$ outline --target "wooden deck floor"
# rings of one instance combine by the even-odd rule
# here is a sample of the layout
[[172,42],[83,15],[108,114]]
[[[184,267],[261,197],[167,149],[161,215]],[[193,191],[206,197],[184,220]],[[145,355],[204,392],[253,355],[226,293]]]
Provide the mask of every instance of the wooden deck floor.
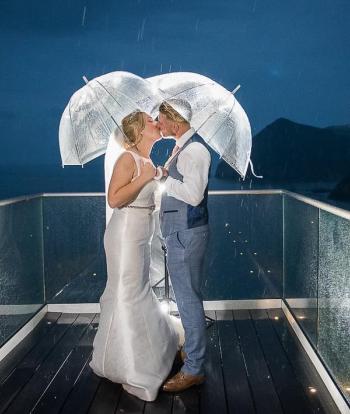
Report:
[[235,413],[244,414],[257,413],[266,414],[283,413],[298,414],[309,413],[330,414],[338,412],[331,398],[291,330],[281,310],[218,312],[209,315],[216,318],[216,322],[208,328],[208,349],[206,365],[207,379],[204,385],[174,395],[161,392],[154,403],[146,403],[126,393],[119,385],[100,378],[93,374],[88,364],[91,357],[92,343],[98,324],[98,315],[48,313],[32,333],[0,363],[0,413],[91,413],[158,414],[201,413],[216,414]]

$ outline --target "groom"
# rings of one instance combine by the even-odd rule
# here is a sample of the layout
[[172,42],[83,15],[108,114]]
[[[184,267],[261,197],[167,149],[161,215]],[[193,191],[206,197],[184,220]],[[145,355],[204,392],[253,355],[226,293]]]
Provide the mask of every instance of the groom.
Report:
[[204,141],[195,131],[190,124],[192,113],[189,103],[183,100],[171,99],[159,105],[159,126],[163,136],[171,136],[175,138],[176,142],[172,155],[165,165],[162,173],[167,176],[160,209],[160,221],[161,229],[168,253],[168,268],[180,315],[185,332],[185,342],[182,354],[184,364],[180,372],[166,382],[163,387],[163,391],[177,392],[204,382],[204,364],[206,345],[206,328],[205,317],[200,289],[203,275],[202,267],[208,240],[208,211],[207,207],[208,191],[208,179],[211,160],[210,154]]

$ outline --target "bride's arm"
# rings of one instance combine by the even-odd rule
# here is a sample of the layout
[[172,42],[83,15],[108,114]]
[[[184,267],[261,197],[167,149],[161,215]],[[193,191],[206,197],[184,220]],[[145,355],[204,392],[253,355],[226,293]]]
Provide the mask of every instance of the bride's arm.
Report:
[[149,162],[144,165],[141,165],[141,173],[136,179],[132,181],[136,166],[134,159],[130,154],[124,153],[116,162],[108,190],[108,203],[111,208],[120,208],[134,201],[144,186],[155,177],[156,170]]

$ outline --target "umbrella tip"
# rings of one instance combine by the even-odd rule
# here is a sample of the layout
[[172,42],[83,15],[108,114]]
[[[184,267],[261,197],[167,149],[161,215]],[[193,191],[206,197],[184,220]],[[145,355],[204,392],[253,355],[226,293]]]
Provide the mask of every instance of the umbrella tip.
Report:
[[85,75],[82,77],[85,83],[88,84],[89,81],[88,80],[86,76]]
[[239,85],[237,85],[231,93],[234,95],[241,87],[240,83]]

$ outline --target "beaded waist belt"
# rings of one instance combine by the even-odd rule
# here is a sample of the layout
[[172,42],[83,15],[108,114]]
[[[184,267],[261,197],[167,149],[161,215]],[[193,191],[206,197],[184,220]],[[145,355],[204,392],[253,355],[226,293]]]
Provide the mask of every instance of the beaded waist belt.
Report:
[[156,206],[155,205],[149,206],[141,206],[127,205],[129,206],[124,206],[128,208],[144,209],[154,210]]

